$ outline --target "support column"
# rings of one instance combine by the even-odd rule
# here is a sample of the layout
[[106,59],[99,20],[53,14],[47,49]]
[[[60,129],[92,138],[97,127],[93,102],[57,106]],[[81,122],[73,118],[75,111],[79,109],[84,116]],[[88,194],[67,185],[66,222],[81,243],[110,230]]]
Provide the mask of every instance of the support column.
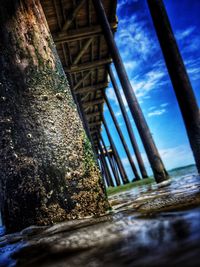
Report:
[[133,131],[130,120],[127,113],[125,106],[115,79],[114,76],[111,66],[109,64],[108,69],[110,78],[118,101],[122,114],[124,120],[126,125],[130,140],[136,157],[138,164],[142,177],[143,178],[148,178],[148,176],[145,168],[144,163],[139,150],[135,136],[133,132]]
[[[115,171],[114,167],[112,163],[112,161],[110,157],[109,153],[107,149],[103,138],[101,134],[100,137],[100,138],[103,145],[103,148],[105,151],[111,167],[113,174],[115,178],[116,184],[118,179],[118,183],[120,183],[119,177],[117,175]],[[114,188],[114,183],[112,185]]]
[[65,74],[58,56],[39,0],[7,0],[1,1],[0,10],[0,116],[1,120],[0,127],[0,209],[7,232],[19,231],[31,225],[48,225],[74,218],[74,213],[78,218],[93,214],[99,215],[106,211],[109,206],[105,196],[102,180],[92,152],[91,145],[86,135],[76,109]]
[[99,154],[99,160],[101,164],[102,175],[104,180],[104,184],[108,186],[106,187],[110,186],[107,184],[109,184],[108,180],[104,166],[102,158],[102,156],[103,155]]
[[[116,185],[119,186],[121,185],[120,176],[122,179],[122,174],[121,174],[119,169],[118,168],[118,164],[117,166],[117,170],[116,167],[114,164],[113,159],[117,158],[116,157],[116,156],[113,152],[113,158],[111,158],[111,163],[116,174]],[[110,146],[111,147],[112,147],[111,143]],[[115,162],[117,165],[116,161],[115,159]],[[123,178],[122,181],[123,183]]]
[[130,164],[133,172],[135,176],[135,179],[133,181],[141,180],[140,179],[140,177],[138,173],[134,163],[132,157],[125,140],[122,132],[120,128],[114,113],[112,108],[109,102],[106,94],[104,90],[102,90],[102,94],[104,99],[106,103],[112,118],[115,126],[117,130],[119,136],[123,146],[128,158]]
[[89,139],[91,143],[92,148],[94,153],[95,158],[98,164],[97,158],[97,155],[94,144],[88,125],[88,124],[85,113],[82,106],[81,98],[79,94],[76,95],[73,91],[74,90],[71,90],[73,98],[77,106],[77,109],[80,117],[83,124],[83,126]]
[[[100,168],[99,164],[98,163],[98,157],[94,144],[88,125],[88,124],[85,113],[82,106],[81,99],[80,95],[79,94],[75,94],[73,89],[71,89],[71,91],[74,101],[76,104],[79,115],[83,124],[83,126],[88,137],[91,143],[92,148],[94,153],[95,159],[99,168]],[[73,88],[73,84],[71,84],[71,88]]]
[[98,145],[100,152],[102,160],[102,161],[104,168],[107,179],[107,183],[108,187],[110,187],[112,183],[112,178],[109,167],[108,166],[104,153],[104,152],[100,143]]
[[162,0],[148,0],[148,4],[160,44],[165,60],[178,102],[181,111],[188,136],[195,160],[198,171],[200,174],[200,114],[199,109],[192,87],[182,58],[175,38],[170,23],[165,7]]
[[123,166],[120,158],[115,145],[112,138],[110,133],[106,122],[104,117],[103,115],[102,120],[107,134],[112,150],[114,155],[119,169],[122,180],[124,184],[129,183],[129,181],[124,168]]
[[118,178],[119,184],[120,186],[120,180],[118,167],[116,162],[115,157],[113,153],[113,152],[112,150],[111,159],[112,163],[115,170],[116,174]]
[[120,55],[114,39],[113,34],[111,29],[101,0],[93,0],[93,3],[105,37],[111,55],[117,72],[128,104],[131,112],[136,124],[139,133],[145,149],[154,174],[155,179],[159,183],[163,181],[168,179],[168,175],[154,142],[149,128],[143,114],[135,95],[129,80],[124,66]]
[[98,158],[99,163],[98,161],[99,168],[101,172],[103,185],[103,188],[105,196],[107,197],[106,182],[105,172],[103,167],[102,160],[100,156],[100,153],[99,155],[97,150]]

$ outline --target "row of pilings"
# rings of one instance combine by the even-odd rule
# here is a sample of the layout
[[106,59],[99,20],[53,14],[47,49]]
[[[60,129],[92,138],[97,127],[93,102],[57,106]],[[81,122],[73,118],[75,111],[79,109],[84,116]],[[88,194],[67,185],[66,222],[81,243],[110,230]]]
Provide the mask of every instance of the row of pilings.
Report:
[[[183,118],[191,147],[198,171],[200,173],[200,117],[199,108],[183,61],[171,27],[167,13],[164,4],[162,0],[147,0],[149,8],[158,38],[165,60],[166,64],[177,99]],[[157,183],[163,182],[169,178],[168,174],[166,170],[141,109],[134,93],[134,91],[128,78],[123,62],[116,44],[101,0],[92,0],[107,43],[120,83],[131,113],[136,125],[148,159]],[[142,178],[148,178],[147,172],[144,165],[129,118],[113,73],[111,66],[108,66],[108,71],[114,92],[118,101],[122,116],[124,120],[139,169],[140,175],[138,172],[127,144],[122,131],[118,123],[104,88],[102,94],[117,131],[119,137],[127,156],[128,161],[134,175],[134,179],[130,181],[136,181]],[[102,173],[108,186],[117,186],[121,184],[125,184],[129,182],[127,175],[114,142],[105,118],[103,116],[102,120],[110,146],[109,152],[101,134],[96,133],[95,139],[99,140],[97,149],[95,149],[100,162]]]

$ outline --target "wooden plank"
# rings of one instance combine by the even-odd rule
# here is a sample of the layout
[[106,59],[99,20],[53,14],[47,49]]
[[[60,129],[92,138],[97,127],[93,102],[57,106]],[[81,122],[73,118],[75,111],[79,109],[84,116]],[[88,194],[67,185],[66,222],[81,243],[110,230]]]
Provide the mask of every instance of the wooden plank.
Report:
[[105,99],[101,98],[95,100],[83,102],[82,105],[84,108],[88,108],[95,105],[102,104],[103,104],[104,100]]
[[94,117],[101,116],[101,114],[98,110],[97,112],[88,113],[87,115],[87,113],[85,114],[87,119],[88,120]]
[[89,127],[93,127],[99,125],[101,125],[101,121],[96,121],[98,122],[94,122],[88,123]]
[[69,17],[64,24],[60,33],[58,34],[61,34],[66,31],[67,31],[73,21],[76,17],[82,7],[85,2],[85,0],[79,0],[75,8],[71,14],[69,14]]
[[81,100],[82,102],[87,101],[88,97],[89,99],[90,93],[85,93],[87,94],[81,95]]
[[[92,26],[80,28],[76,30],[70,30],[66,33],[60,32],[53,34],[53,38],[55,43],[57,44],[65,42],[69,42],[76,41],[81,39],[93,37],[101,35],[103,35],[101,27],[98,25],[94,26]],[[111,23],[111,29],[115,32],[117,28],[117,24],[115,23]]]
[[93,40],[93,38],[91,38],[87,40],[77,55],[73,62],[73,65],[76,65],[79,61],[83,55],[87,50],[91,44]]
[[101,125],[97,126],[93,126],[89,127],[90,131],[90,132],[94,132],[94,130],[97,134],[98,132],[98,128],[102,127],[101,126]]
[[[97,133],[98,132],[97,129],[92,129],[94,130],[90,130],[90,134],[93,135]],[[93,139],[95,143],[97,140]]]
[[89,92],[94,91],[105,88],[108,86],[108,83],[97,83],[99,84],[94,84],[94,85],[81,88],[79,88],[75,90],[75,94],[81,93],[85,93]]
[[67,73],[78,72],[80,72],[84,70],[95,68],[95,70],[98,66],[105,65],[111,63],[112,63],[112,59],[110,58],[106,58],[104,59],[98,60],[86,63],[82,63],[77,65],[73,65],[69,68],[64,68]]
[[84,81],[86,79],[87,79],[92,72],[92,70],[90,71],[80,80],[78,82],[72,89],[72,90],[76,90]]

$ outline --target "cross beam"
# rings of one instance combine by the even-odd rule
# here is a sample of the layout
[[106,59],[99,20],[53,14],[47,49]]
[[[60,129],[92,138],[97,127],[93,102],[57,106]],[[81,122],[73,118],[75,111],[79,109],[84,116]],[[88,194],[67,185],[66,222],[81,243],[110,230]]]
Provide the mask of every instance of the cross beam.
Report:
[[86,114],[88,113],[85,114],[87,119],[88,120],[92,118],[97,116],[101,116],[101,113],[99,111],[97,112],[90,113]]
[[68,29],[72,23],[73,21],[76,17],[79,12],[85,1],[86,0],[79,0],[75,8],[71,14],[69,14],[69,16],[68,21],[67,19],[63,26],[61,32],[62,33],[68,30]]
[[98,122],[94,122],[88,123],[89,127],[93,127],[99,125],[101,125],[101,121],[96,121]]
[[65,71],[68,73],[75,73],[80,72],[84,70],[95,68],[102,65],[108,64],[112,62],[111,58],[105,58],[107,59],[102,59],[86,63],[82,63],[77,65],[73,65],[68,68],[65,68]]
[[92,70],[91,70],[84,76],[83,77],[83,78],[79,80],[77,84],[72,88],[72,90],[76,90],[85,80],[86,79],[90,76],[89,75],[93,74],[92,73]]
[[[91,130],[90,129],[90,134],[93,135],[97,133],[97,129],[96,128]],[[94,139],[94,143],[98,140]]]
[[108,85],[107,81],[106,83],[102,83],[96,84],[89,86],[81,88],[79,88],[75,90],[75,94],[93,92],[103,88],[106,88]]
[[100,99],[95,99],[97,100],[83,102],[82,105],[85,109],[86,108],[96,105],[101,104],[104,102],[103,98],[98,98]]
[[79,52],[75,58],[73,62],[73,65],[76,65],[79,61],[85,52],[89,47],[93,40],[93,38],[90,38],[90,39],[86,41],[82,48]]
[[[58,44],[66,42],[70,42],[75,41],[82,39],[87,38],[98,36],[102,34],[102,30],[100,26],[99,25],[97,26],[84,27],[76,30],[72,29],[68,30],[68,32],[67,34],[63,32],[54,33],[53,38],[55,43]],[[110,24],[113,32],[116,31],[117,27],[117,23],[116,22]]]

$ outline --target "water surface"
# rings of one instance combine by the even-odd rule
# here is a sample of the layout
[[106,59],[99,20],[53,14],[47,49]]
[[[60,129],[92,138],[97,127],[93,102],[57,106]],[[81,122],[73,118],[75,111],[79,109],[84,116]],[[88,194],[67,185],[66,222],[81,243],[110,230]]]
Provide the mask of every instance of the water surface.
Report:
[[55,225],[51,227],[30,227],[18,233],[5,236],[1,227],[0,252],[0,266],[41,266],[80,267],[84,266],[93,267],[102,267],[106,266],[110,267],[133,266],[144,267],[200,266],[200,177],[189,172],[189,175],[174,175],[171,184],[165,187],[158,188],[156,184],[149,185],[111,196],[109,200],[113,208],[112,212],[99,218],[90,218],[66,222]]

